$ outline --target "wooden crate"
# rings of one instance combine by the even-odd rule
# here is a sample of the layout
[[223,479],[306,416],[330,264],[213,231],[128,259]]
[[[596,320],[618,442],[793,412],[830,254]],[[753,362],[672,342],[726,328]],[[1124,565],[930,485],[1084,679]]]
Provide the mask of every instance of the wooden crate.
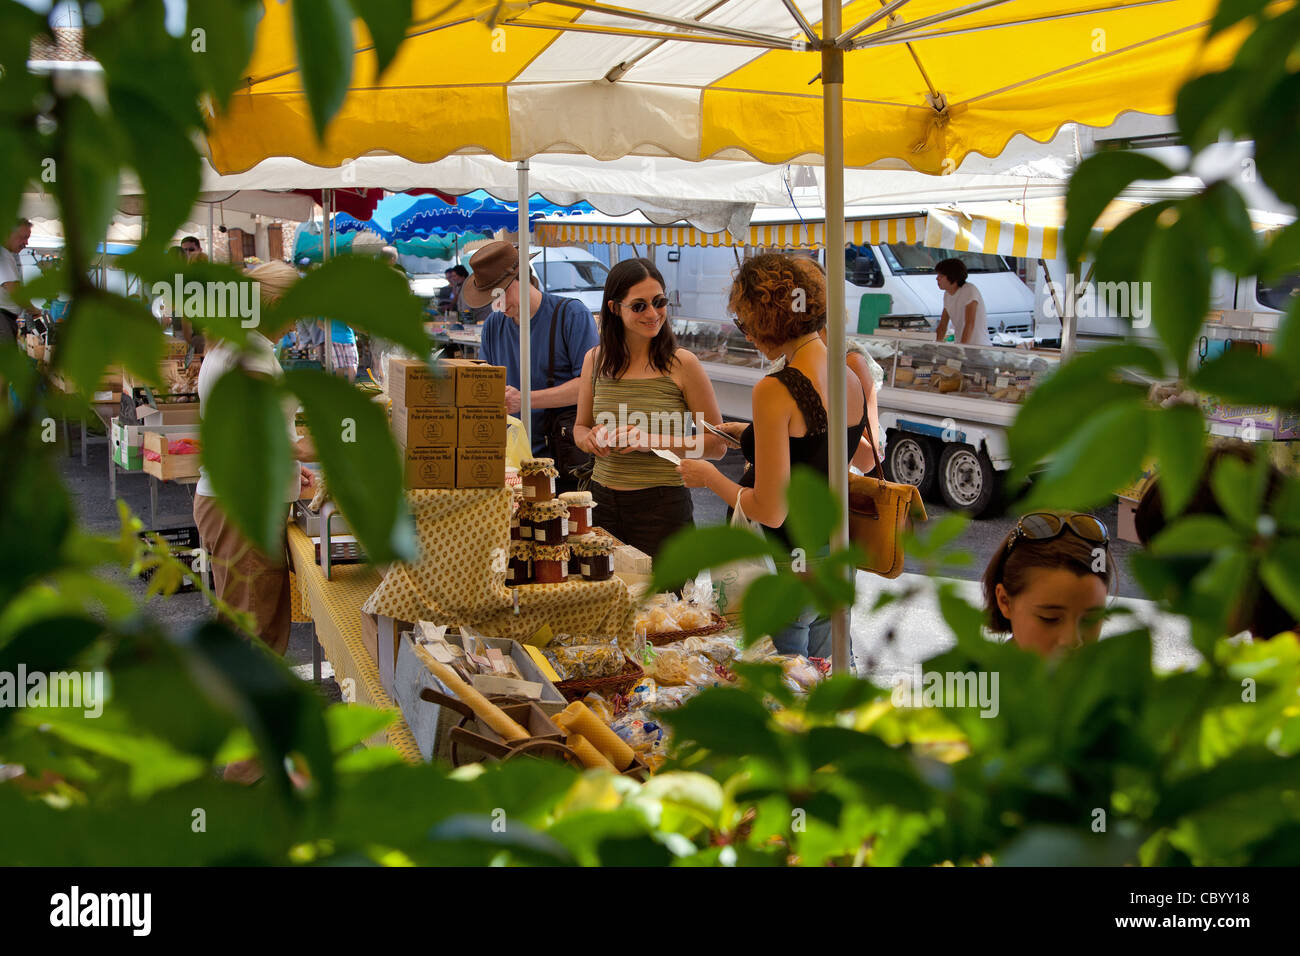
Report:
[[[198,438],[199,432],[197,427],[174,426],[159,430],[155,429],[147,429],[144,433],[143,444],[144,452],[143,471],[162,480],[173,480],[197,477],[199,472],[200,454],[175,455],[168,452],[168,441],[180,438]],[[151,460],[147,455],[151,451],[157,453],[161,458],[157,461]]]

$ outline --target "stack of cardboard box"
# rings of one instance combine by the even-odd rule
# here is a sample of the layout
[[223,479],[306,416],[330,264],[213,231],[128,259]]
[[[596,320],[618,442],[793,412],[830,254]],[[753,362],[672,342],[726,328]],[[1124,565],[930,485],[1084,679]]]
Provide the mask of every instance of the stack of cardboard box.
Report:
[[504,487],[507,426],[505,404],[505,368],[462,359],[440,360],[435,371],[421,361],[392,359],[387,380],[392,406],[392,424],[404,461],[406,487],[413,489],[470,489]]

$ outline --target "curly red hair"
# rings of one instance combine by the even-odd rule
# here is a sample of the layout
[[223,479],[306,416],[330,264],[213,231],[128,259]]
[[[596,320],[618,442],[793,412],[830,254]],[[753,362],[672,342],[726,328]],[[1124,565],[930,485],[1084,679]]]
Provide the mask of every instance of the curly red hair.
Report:
[[739,319],[745,331],[757,344],[775,347],[824,328],[827,308],[825,276],[816,261],[806,257],[775,253],[767,253],[742,262],[733,282],[728,303],[729,311]]

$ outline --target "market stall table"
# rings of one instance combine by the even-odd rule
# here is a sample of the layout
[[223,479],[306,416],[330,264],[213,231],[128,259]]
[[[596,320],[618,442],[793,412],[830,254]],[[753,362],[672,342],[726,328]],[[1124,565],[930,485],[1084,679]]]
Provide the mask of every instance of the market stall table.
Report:
[[[330,581],[316,562],[314,541],[296,526],[290,526],[288,533],[289,551],[303,606],[314,622],[314,676],[319,680],[321,651],[334,668],[336,680],[345,688],[351,683],[353,701],[382,709],[397,709],[393,700],[381,687],[377,665],[362,640],[361,606],[379,583],[382,575],[375,569],[365,564],[335,566]],[[385,730],[386,742],[410,762],[420,762],[421,755],[408,725],[400,716]]]

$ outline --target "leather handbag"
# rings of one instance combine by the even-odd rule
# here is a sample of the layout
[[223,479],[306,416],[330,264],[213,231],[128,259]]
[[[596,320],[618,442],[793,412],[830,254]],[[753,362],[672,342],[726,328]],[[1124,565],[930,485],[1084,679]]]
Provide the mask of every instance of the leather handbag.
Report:
[[[913,485],[887,481],[882,477],[850,475],[848,487],[849,539],[867,555],[858,568],[889,579],[899,577],[904,565],[903,535],[914,513],[924,521],[927,517],[919,489]],[[867,427],[874,465],[873,474],[884,475]]]

